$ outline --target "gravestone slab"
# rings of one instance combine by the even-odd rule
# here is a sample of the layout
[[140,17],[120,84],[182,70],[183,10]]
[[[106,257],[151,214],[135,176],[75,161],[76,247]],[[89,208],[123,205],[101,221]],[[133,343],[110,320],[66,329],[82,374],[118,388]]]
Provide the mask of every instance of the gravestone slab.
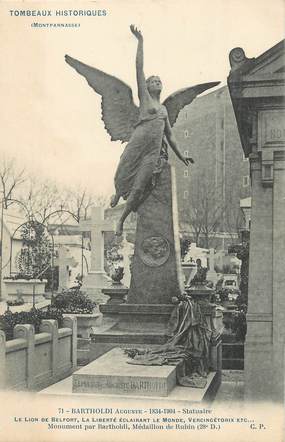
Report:
[[151,193],[138,209],[137,225],[134,257],[132,263],[132,275],[128,297],[128,304],[166,304],[171,303],[171,298],[180,294],[183,290],[183,278],[180,259],[180,245],[177,214],[176,185],[174,170],[169,164],[165,164],[157,182],[156,186]]
[[176,385],[176,366],[148,366],[128,364],[127,361],[130,360],[121,348],[114,348],[88,365],[73,374],[73,392],[104,394],[132,395],[143,396],[168,396],[171,391]]

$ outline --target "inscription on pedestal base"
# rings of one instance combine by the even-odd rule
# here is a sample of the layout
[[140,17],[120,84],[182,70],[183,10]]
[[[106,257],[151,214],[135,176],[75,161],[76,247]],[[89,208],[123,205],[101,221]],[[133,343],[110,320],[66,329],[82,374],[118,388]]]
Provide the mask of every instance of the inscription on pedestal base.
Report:
[[148,366],[128,364],[129,357],[119,348],[115,348],[83,368],[73,374],[73,392],[104,394],[132,395],[149,396],[167,396],[176,384],[176,366]]

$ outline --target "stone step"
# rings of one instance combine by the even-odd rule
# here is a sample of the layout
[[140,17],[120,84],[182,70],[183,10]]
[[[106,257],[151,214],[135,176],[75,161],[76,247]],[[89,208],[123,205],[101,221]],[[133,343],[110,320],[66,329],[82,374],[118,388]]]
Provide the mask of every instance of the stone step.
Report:
[[224,343],[223,341],[222,348],[222,356],[223,360],[225,359],[229,359],[236,358],[243,359],[244,357],[244,345],[240,343]]
[[136,332],[122,331],[116,330],[118,331],[107,331],[100,333],[92,333],[92,342],[97,343],[112,343],[133,344],[131,343],[138,344],[163,344],[166,342],[167,338],[165,334],[161,332],[157,332],[151,331],[149,333],[145,332]]
[[[237,342],[235,334],[231,333],[233,332],[228,333],[230,332],[225,333],[225,330],[222,335],[222,342],[225,343],[237,343]],[[238,343],[242,343],[243,342],[238,342]]]
[[242,343],[227,343],[223,342],[222,347],[222,368],[225,369],[239,370],[243,370],[244,366],[244,344]]
[[225,370],[243,370],[244,368],[244,361],[245,360],[236,358],[237,359],[231,358],[233,359],[223,359],[222,364],[222,369]]

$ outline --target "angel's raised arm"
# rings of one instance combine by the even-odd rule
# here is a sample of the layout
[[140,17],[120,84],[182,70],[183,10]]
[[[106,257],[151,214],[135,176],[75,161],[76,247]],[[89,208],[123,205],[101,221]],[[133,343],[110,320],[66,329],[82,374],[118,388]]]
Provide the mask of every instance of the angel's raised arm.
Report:
[[136,73],[137,77],[138,93],[139,100],[141,101],[145,94],[147,90],[144,72],[143,69],[143,37],[141,31],[140,31],[133,25],[130,26],[131,31],[138,41],[138,44],[136,58]]

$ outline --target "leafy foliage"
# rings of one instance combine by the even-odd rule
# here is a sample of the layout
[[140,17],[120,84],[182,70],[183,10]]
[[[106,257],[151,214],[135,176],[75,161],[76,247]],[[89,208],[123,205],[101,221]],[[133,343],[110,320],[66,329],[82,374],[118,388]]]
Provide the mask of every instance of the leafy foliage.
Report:
[[117,283],[121,282],[122,279],[124,275],[124,267],[120,266],[116,267],[114,267],[113,271],[112,271],[110,276],[111,276],[113,282],[117,282]]
[[59,310],[63,313],[82,314],[91,314],[96,306],[95,302],[91,301],[89,297],[78,289],[69,289],[71,290],[66,290],[56,296],[52,302],[52,307]]
[[8,300],[7,303],[8,306],[19,306],[24,304],[24,300],[22,299],[17,299],[13,300]]
[[54,319],[58,321],[58,326],[61,327],[63,319],[62,312],[56,309],[50,308],[46,311],[44,311],[34,308],[29,311],[15,312],[13,313],[9,310],[2,315],[0,315],[0,329],[4,331],[6,335],[6,340],[10,340],[13,339],[13,331],[14,327],[18,324],[29,324],[33,325],[35,329],[35,333],[39,333],[40,326],[42,319]]
[[48,268],[50,264],[52,255],[52,249],[51,242],[45,230],[45,226],[42,224],[34,220],[30,220],[21,227],[21,234],[23,245],[17,260],[19,271],[18,277],[26,279],[37,279],[35,278],[43,279],[45,276],[45,272]]

